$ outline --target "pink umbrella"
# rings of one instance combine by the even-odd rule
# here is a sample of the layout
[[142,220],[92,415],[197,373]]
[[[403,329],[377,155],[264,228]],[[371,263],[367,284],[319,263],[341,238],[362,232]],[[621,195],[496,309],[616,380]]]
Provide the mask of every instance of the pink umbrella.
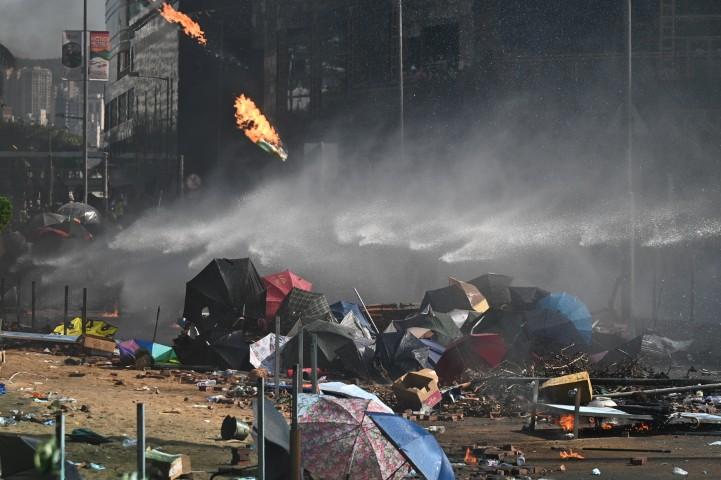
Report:
[[289,270],[262,277],[263,283],[267,290],[266,299],[266,319],[270,321],[273,319],[281,304],[285,298],[293,288],[297,288],[301,290],[312,291],[312,283]]
[[329,396],[300,394],[299,399],[299,421],[301,436],[303,466],[315,479],[322,480],[350,479],[359,480],[399,480],[405,477],[413,467],[399,450],[381,431],[367,414],[369,412],[388,412],[388,408],[373,400],[352,398],[338,398]]

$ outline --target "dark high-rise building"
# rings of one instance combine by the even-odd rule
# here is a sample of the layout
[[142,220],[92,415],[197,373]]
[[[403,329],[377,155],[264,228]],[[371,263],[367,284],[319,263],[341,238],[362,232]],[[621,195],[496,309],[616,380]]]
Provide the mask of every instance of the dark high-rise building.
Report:
[[237,95],[245,94],[260,101],[262,97],[262,35],[257,35],[259,11],[255,2],[223,0],[187,0],[174,3],[177,9],[187,14],[202,26],[208,41],[205,47],[183,34],[178,25],[169,23],[159,15],[158,8],[162,3],[128,0],[108,0],[106,19],[112,42],[111,78],[107,103],[106,142],[114,167],[119,172],[130,195],[149,200],[163,194],[176,194],[179,188],[182,156],[184,175],[205,181],[209,175],[225,165],[227,171],[237,174],[254,155],[260,155],[235,126],[233,101]]

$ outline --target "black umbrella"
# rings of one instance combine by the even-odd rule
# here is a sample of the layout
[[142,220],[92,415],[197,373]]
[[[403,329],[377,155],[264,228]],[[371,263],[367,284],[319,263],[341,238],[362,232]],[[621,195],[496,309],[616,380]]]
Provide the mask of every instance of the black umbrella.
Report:
[[[343,366],[338,351],[342,348],[357,348],[355,341],[358,337],[357,330],[326,321],[318,320],[303,327],[303,365],[310,365],[311,354],[310,350],[311,335],[315,334],[317,338],[317,358],[319,367],[330,368]],[[297,334],[288,341],[281,352],[281,358],[284,366],[288,368],[297,363],[299,338]]]
[[243,331],[236,331],[223,336],[211,343],[210,347],[218,356],[222,362],[220,366],[227,368],[238,370],[248,370],[252,367],[249,362],[249,345],[244,339]]
[[476,287],[485,297],[491,307],[499,307],[511,303],[510,293],[508,289],[513,279],[509,276],[500,274],[490,273],[474,278],[468,282]]
[[438,343],[445,346],[455,339],[462,336],[462,333],[451,317],[447,313],[434,312],[430,307],[426,307],[424,310],[403,320],[393,322],[393,326],[396,331],[404,331],[412,327],[417,327],[426,328],[432,331],[434,335],[433,339]]
[[284,300],[279,309],[277,314],[280,318],[281,322],[281,334],[286,335],[292,335],[296,333],[300,325],[308,325],[318,320],[335,323],[335,318],[332,313],[326,297],[321,293],[311,292],[303,290],[297,288],[293,288]]
[[510,286],[508,288],[510,296],[512,309],[518,311],[533,310],[537,302],[551,293],[538,287],[522,287]]
[[410,333],[406,332],[391,332],[380,334],[376,339],[376,347],[375,358],[392,377],[394,379],[399,377],[406,373],[419,370],[425,368],[432,368],[429,362],[429,354],[430,348]]
[[[241,328],[237,321],[242,317],[254,319],[263,317],[265,310],[265,288],[252,262],[247,258],[242,259],[214,259],[190,281],[186,283],[185,303],[183,316],[190,322],[197,326],[202,333],[218,328],[228,331]],[[207,319],[202,315],[205,308],[208,313]]]

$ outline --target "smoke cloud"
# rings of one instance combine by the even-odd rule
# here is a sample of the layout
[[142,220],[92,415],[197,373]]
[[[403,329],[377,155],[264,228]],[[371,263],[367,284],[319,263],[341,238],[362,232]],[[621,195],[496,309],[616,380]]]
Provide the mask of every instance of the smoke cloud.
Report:
[[[0,0],[0,42],[8,48],[16,57],[33,59],[56,58],[61,57],[61,36],[63,30],[82,29],[83,23],[83,2],[79,0]],[[105,30],[105,2],[97,0],[88,2],[88,30]]]

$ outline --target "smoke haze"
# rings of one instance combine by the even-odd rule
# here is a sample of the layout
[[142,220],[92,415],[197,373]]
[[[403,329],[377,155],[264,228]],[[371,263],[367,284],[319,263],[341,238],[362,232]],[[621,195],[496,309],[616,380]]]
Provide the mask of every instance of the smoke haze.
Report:
[[[0,42],[8,48],[16,57],[33,59],[52,58],[59,58],[61,54],[61,39],[62,31],[74,29],[81,30],[83,23],[83,0],[0,0]],[[105,30],[105,0],[89,0],[88,5],[88,30]]]

